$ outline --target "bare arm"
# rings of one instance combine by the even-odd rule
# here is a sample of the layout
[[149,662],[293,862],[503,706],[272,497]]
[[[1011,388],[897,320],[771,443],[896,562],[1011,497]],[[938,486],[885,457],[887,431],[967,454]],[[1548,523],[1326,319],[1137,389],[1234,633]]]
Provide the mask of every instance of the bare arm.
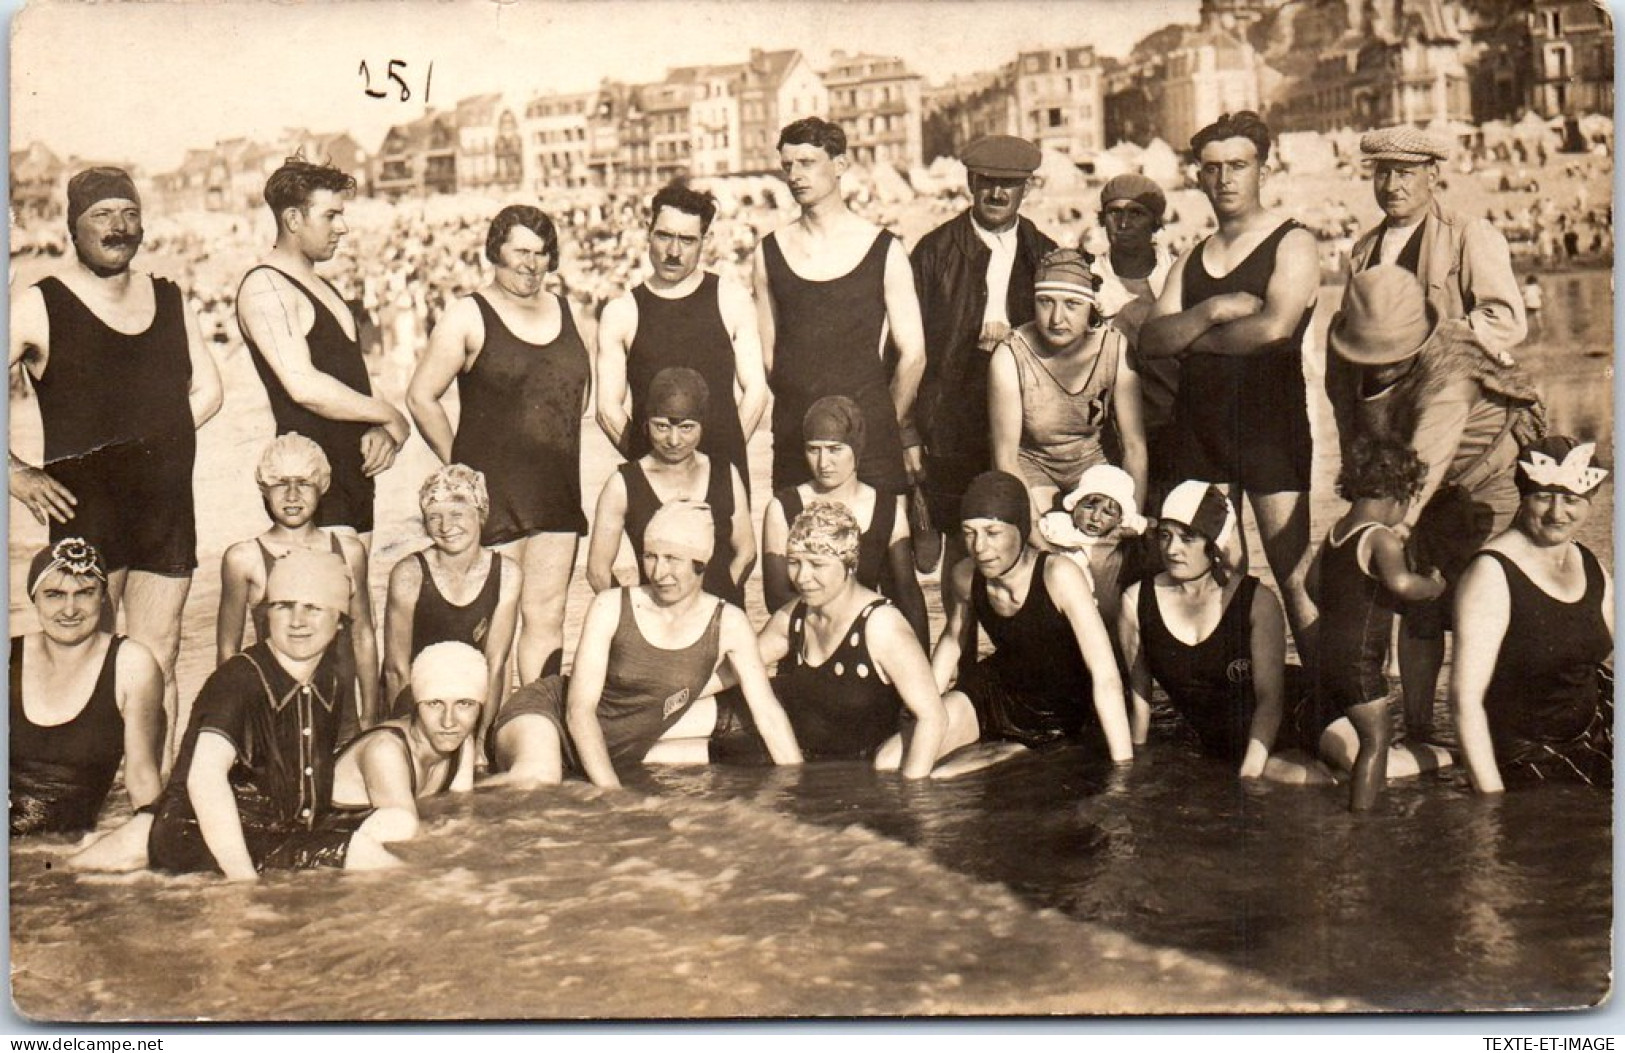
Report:
[[1502,793],[1504,785],[1499,771],[1484,703],[1505,636],[1510,626],[1510,596],[1503,568],[1492,558],[1475,557],[1457,584],[1455,650],[1451,673],[1450,698],[1461,746],[1473,785],[1480,794]]
[[[20,362],[36,380],[48,366],[49,321],[42,293],[32,286],[17,294],[11,308],[9,348],[9,369],[14,371]],[[40,524],[45,525],[52,521],[66,523],[74,517],[77,499],[70,490],[42,469],[25,463],[11,451],[8,456],[9,474],[8,484],[11,495],[25,506]]]
[[898,356],[890,386],[891,395],[898,421],[903,426],[905,447],[917,447],[921,443],[913,425],[914,404],[926,363],[923,324],[913,273],[900,239],[894,239],[889,247],[883,282],[887,322],[892,343],[897,348]]
[[248,610],[248,598],[251,584],[250,576],[260,561],[256,543],[243,541],[228,548],[221,560],[221,596],[217,616],[216,634],[217,650],[216,666],[220,665],[242,649]]
[[619,552],[624,529],[627,500],[624,478],[618,470],[610,475],[599,496],[592,524],[586,563],[586,576],[589,585],[596,594],[617,586],[613,571],[613,564]]
[[1366,533],[1370,540],[1370,556],[1376,576],[1391,593],[1406,601],[1417,602],[1435,599],[1443,593],[1446,585],[1442,572],[1433,567],[1425,577],[1411,570],[1406,559],[1403,543],[1397,535],[1386,529],[1372,529]]
[[374,735],[362,743],[358,764],[369,803],[375,809],[396,809],[411,819],[410,830],[400,832],[403,840],[414,834],[419,817],[418,807],[412,790],[413,776],[413,761],[407,748],[394,735]]
[[895,499],[897,504],[892,533],[887,550],[893,593],[890,597],[912,629],[921,647],[929,646],[929,630],[928,611],[923,591],[915,571],[913,545],[907,518],[906,498],[900,496]]
[[900,770],[904,778],[923,778],[929,775],[940,753],[948,722],[947,713],[934,681],[930,662],[916,637],[914,629],[897,611],[883,607],[875,611],[868,622],[869,650],[879,668],[891,682],[917,722]]
[[1137,501],[1143,506],[1148,497],[1148,454],[1143,421],[1143,408],[1140,378],[1130,363],[1129,345],[1126,340],[1121,342],[1120,356],[1114,386],[1113,409],[1114,419],[1122,445],[1123,468],[1133,481]]
[[361,726],[368,729],[385,717],[379,698],[379,663],[377,637],[372,610],[367,550],[357,538],[340,536],[340,544],[354,584],[350,614],[351,620],[351,641],[357,672]]
[[753,254],[752,272],[753,290],[757,314],[763,366],[766,377],[770,379],[773,371],[776,334],[776,315],[762,246],[759,244]]
[[961,657],[967,649],[975,647],[974,625],[969,616],[971,580],[974,570],[972,561],[967,557],[950,570],[952,603],[946,605],[946,618],[944,627],[932,655],[932,671],[939,694],[946,694],[955,682]]
[[484,641],[484,650],[488,671],[488,687],[477,737],[482,743],[506,696],[508,679],[508,661],[519,618],[519,605],[523,582],[523,570],[517,561],[505,555],[495,554],[501,565],[501,580],[498,602]]
[[1147,742],[1150,718],[1150,700],[1152,689],[1152,677],[1141,645],[1138,609],[1140,589],[1154,587],[1151,579],[1132,584],[1124,593],[1119,613],[1118,631],[1121,650],[1127,662],[1129,677],[1131,739],[1134,746],[1142,746]]
[[1183,308],[1183,274],[1188,258],[1201,247],[1199,243],[1184,255],[1169,273],[1167,282],[1139,332],[1138,353],[1145,359],[1178,356],[1195,349],[1193,345],[1211,329],[1226,322],[1246,317],[1260,310],[1261,301],[1247,293],[1229,293],[1207,298],[1188,308]]
[[1261,310],[1214,325],[1191,344],[1191,350],[1199,353],[1232,356],[1249,356],[1292,336],[1304,314],[1313,305],[1320,281],[1318,250],[1314,238],[1307,230],[1295,229],[1284,235],[1277,248],[1274,268]]
[[1094,706],[1113,762],[1124,763],[1133,759],[1132,737],[1116,655],[1083,572],[1069,560],[1051,559],[1044,562],[1045,584],[1057,608],[1067,619],[1072,629],[1077,646],[1090,672]]
[[395,700],[409,681],[413,617],[422,581],[421,565],[415,556],[407,556],[400,560],[391,571],[388,584],[384,626],[383,692],[389,708],[393,708]]
[[1284,710],[1286,644],[1284,616],[1278,598],[1267,586],[1259,585],[1255,589],[1250,618],[1250,652],[1255,700],[1254,712],[1249,732],[1249,739],[1239,773],[1241,778],[1256,778],[1262,776],[1277,734]]
[[185,787],[205,843],[227,880],[252,881],[258,878],[257,870],[248,851],[235,798],[228,776],[237,756],[236,746],[224,736],[206,730],[198,735]]
[[754,531],[750,516],[749,497],[737,468],[730,466],[729,475],[733,492],[734,507],[731,524],[731,544],[733,555],[729,565],[729,577],[734,584],[742,588],[756,562],[756,551]]
[[199,324],[183,293],[182,304],[190,370],[188,397],[194,428],[199,428],[218,413],[223,401],[223,387],[217,366],[204,341]]
[[763,566],[762,583],[765,604],[769,611],[778,611],[796,597],[789,575],[786,552],[788,528],[783,507],[775,496],[768,504],[763,521]]
[[996,348],[989,362],[988,381],[988,411],[993,468],[1023,478],[1019,465],[1018,453],[1022,429],[1022,404],[1019,378],[1014,356],[1009,344],[1005,343]]
[[126,638],[118,651],[116,671],[117,701],[124,725],[124,777],[132,807],[139,809],[155,801],[163,788],[160,772],[162,750],[166,732],[163,699],[164,682],[161,669],[149,651],[135,640]]
[[787,716],[772,690],[758,648],[756,635],[743,611],[729,604],[723,611],[720,646],[732,668],[758,731],[775,763],[779,765],[794,765],[802,763],[803,758]]
[[768,392],[758,311],[749,290],[725,278],[719,281],[719,304],[724,324],[733,346],[736,380],[740,388],[738,411],[745,441],[749,442],[760,425],[767,403]]
[[619,619],[620,597],[617,589],[598,593],[592,602],[584,622],[566,695],[566,723],[585,773],[594,784],[603,787],[619,787],[621,783],[614,769],[596,712],[606,680],[610,646]]
[[630,291],[607,304],[601,314],[598,332],[596,408],[596,420],[600,429],[616,450],[624,450],[623,443],[630,417],[628,404],[627,361],[638,324],[636,303]]
[[451,463],[455,434],[441,400],[459,373],[468,366],[469,356],[482,347],[484,336],[483,319],[475,302],[470,298],[461,298],[449,306],[431,334],[425,351],[414,370],[406,390],[407,407],[426,443],[443,463]]

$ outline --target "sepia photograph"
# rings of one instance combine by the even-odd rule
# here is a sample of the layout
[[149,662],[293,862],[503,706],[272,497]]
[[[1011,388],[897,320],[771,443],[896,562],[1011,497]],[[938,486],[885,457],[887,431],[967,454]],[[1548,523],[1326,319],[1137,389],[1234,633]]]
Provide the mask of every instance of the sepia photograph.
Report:
[[1614,13],[1595,0],[219,0],[39,0],[10,9],[9,326],[9,901],[11,1010],[29,1024],[1224,1018],[1596,1011],[1613,996]]

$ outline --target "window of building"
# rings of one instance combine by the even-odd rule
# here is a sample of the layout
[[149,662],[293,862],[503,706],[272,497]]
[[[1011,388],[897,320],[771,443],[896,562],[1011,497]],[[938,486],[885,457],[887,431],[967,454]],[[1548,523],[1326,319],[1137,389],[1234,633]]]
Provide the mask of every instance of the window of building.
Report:
[[1064,117],[1062,109],[1058,107],[1052,107],[1047,110],[1047,125],[1051,128],[1057,128],[1062,126],[1064,122]]

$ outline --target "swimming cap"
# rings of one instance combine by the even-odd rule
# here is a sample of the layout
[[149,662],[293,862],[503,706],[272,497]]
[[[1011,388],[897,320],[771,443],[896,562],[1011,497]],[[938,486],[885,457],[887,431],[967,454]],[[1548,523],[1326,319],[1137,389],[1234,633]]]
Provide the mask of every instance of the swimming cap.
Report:
[[1582,443],[1569,436],[1551,435],[1522,448],[1516,468],[1516,483],[1521,497],[1544,492],[1559,492],[1588,498],[1608,476],[1607,470],[1593,465],[1596,444],[1591,442]]
[[437,469],[421,485],[419,498],[420,510],[426,510],[431,504],[455,502],[472,504],[484,518],[489,512],[489,500],[483,473],[461,464],[449,464]]
[[468,644],[458,641],[443,641],[424,648],[411,663],[410,684],[414,701],[469,699],[484,700],[488,685],[488,665],[483,654]]
[[820,441],[844,443],[852,448],[855,454],[861,454],[865,442],[866,422],[862,411],[855,401],[845,396],[836,395],[823,397],[814,402],[805,413],[802,425],[802,442]]
[[1132,478],[1121,468],[1108,464],[1100,464],[1087,469],[1080,478],[1079,483],[1062,501],[1062,507],[1070,513],[1086,496],[1099,495],[1109,497],[1119,505],[1121,512],[1121,526],[1125,532],[1139,534],[1144,532],[1147,524],[1145,518],[1139,514]]
[[831,556],[840,559],[850,572],[857,566],[861,536],[861,528],[851,511],[842,503],[826,500],[814,500],[807,505],[790,526],[786,547],[787,555],[800,551],[811,554]]
[[1028,493],[1021,480],[1006,472],[995,470],[979,474],[971,482],[961,500],[960,517],[962,521],[980,518],[994,519],[1017,526],[1025,539],[1031,528],[1031,508]]
[[133,181],[129,174],[119,167],[90,167],[77,173],[68,181],[66,217],[70,231],[85,211],[98,202],[109,199],[127,199],[140,206],[140,198]]
[[1058,248],[1045,255],[1040,262],[1035,275],[1034,291],[1063,291],[1082,296],[1092,302],[1096,301],[1100,280],[1093,272],[1088,258],[1074,249]]
[[46,574],[56,571],[64,571],[77,577],[93,577],[106,585],[107,577],[105,562],[97,549],[82,538],[64,538],[36,553],[31,562],[26,581],[28,598],[33,599],[39,583]]
[[708,408],[709,388],[703,376],[695,370],[684,367],[668,367],[657,372],[649,384],[646,415],[650,418],[662,418],[703,422]]
[[689,558],[701,563],[708,563],[713,555],[715,542],[715,527],[710,506],[702,502],[681,500],[666,503],[655,512],[645,529],[643,549],[646,553],[658,550],[662,554]]
[[331,468],[325,452],[316,442],[295,432],[289,432],[278,436],[267,445],[256,469],[255,476],[257,483],[263,487],[286,478],[302,478],[314,481],[322,494],[327,493],[331,482]]
[[336,553],[301,548],[292,550],[273,561],[266,583],[264,602],[295,602],[315,604],[341,613],[348,613],[351,604],[352,584],[348,567],[344,559]]
[[1219,486],[1203,481],[1190,480],[1181,483],[1172,490],[1164,500],[1160,519],[1181,523],[1221,547],[1225,545],[1236,525],[1234,508]]

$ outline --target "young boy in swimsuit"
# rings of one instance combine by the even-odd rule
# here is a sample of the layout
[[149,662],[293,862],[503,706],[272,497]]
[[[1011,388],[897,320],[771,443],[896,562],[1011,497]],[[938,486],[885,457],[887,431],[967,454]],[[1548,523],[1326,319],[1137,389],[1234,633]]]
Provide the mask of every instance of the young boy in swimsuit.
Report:
[[507,692],[507,661],[518,623],[523,573],[517,560],[479,543],[490,506],[484,474],[464,465],[450,463],[429,474],[419,490],[422,523],[431,545],[402,559],[391,569],[385,613],[383,687],[393,718],[412,717],[413,705],[404,691],[409,685],[411,665],[426,648],[448,640],[463,643],[483,653],[488,668],[487,687],[480,695],[483,709],[475,743],[482,752],[485,734]]
[[335,764],[331,802],[337,810],[376,809],[375,817],[390,813],[387,824],[387,841],[404,840],[414,837],[419,825],[418,800],[449,792],[465,792],[472,789],[475,765],[474,737],[489,679],[485,656],[467,644],[447,640],[424,649],[412,663],[410,684],[415,709],[410,717],[390,719],[367,731],[342,751]]
[[[378,720],[378,654],[367,579],[367,551],[358,538],[348,533],[330,533],[314,524],[319,505],[331,482],[331,471],[325,452],[313,440],[292,432],[278,436],[268,444],[254,473],[272,526],[260,536],[228,546],[221,562],[221,598],[217,621],[217,666],[243,649],[245,622],[260,608],[272,563],[295,550],[331,552],[342,556],[356,585],[349,616],[350,623],[337,645],[357,684],[358,713],[348,716],[344,737]],[[257,640],[264,641],[267,628],[262,615],[253,615]]]
[[1395,530],[1424,484],[1428,467],[1409,445],[1391,439],[1356,438],[1337,480],[1338,495],[1353,503],[1347,513],[1332,526],[1311,570],[1310,578],[1321,613],[1322,664],[1319,671],[1320,704],[1327,715],[1340,711],[1346,719],[1334,719],[1322,733],[1318,750],[1328,762],[1351,772],[1350,810],[1363,811],[1372,808],[1391,771],[1399,777],[1451,764],[1449,753],[1429,745],[1390,748],[1389,702],[1393,696],[1384,673],[1394,618],[1402,603],[1431,601],[1445,590],[1445,580],[1437,567],[1420,574],[1409,567],[1403,538]]

